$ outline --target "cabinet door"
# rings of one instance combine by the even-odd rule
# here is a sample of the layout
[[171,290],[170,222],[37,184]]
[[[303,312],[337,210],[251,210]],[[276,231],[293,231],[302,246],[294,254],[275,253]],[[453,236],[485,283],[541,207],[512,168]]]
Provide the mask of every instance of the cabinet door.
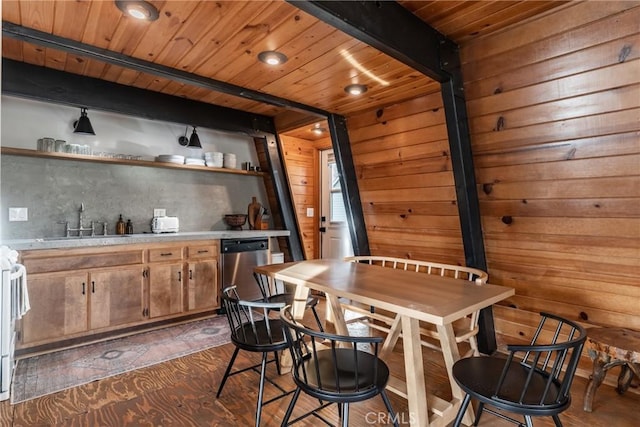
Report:
[[22,319],[22,344],[52,340],[87,330],[88,275],[84,273],[66,273],[38,274],[28,275],[28,288],[31,308]]
[[144,321],[143,310],[144,283],[142,266],[131,266],[114,270],[91,272],[89,285],[90,295],[90,329],[104,328],[124,324]]
[[183,273],[184,263],[175,263],[173,264],[158,264],[149,266],[149,315],[151,318],[174,314],[184,311],[183,298]]
[[219,307],[217,289],[218,285],[217,280],[217,260],[205,260],[207,261],[190,262],[188,265],[188,310],[193,310],[212,309]]

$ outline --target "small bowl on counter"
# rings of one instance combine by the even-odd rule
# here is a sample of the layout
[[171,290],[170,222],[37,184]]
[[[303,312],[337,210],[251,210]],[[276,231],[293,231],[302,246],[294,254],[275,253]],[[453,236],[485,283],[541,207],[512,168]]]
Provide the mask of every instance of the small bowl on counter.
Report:
[[224,218],[225,222],[230,228],[230,230],[242,230],[242,226],[246,223],[247,218],[247,214],[227,214]]

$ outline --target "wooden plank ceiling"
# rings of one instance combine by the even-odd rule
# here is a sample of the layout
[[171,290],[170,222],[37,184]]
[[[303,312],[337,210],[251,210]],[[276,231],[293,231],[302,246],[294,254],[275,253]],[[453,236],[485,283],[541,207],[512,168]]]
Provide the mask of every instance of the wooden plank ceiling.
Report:
[[[282,1],[152,1],[161,14],[155,22],[138,21],[122,14],[113,1],[23,0],[2,0],[2,16],[4,21],[175,69],[287,99],[333,113],[348,115],[438,91],[440,85],[418,72]],[[2,57],[109,81],[273,117],[286,114],[284,108],[194,86],[54,49],[3,37]],[[401,1],[404,7],[458,43],[495,31],[561,4],[551,1]],[[266,50],[277,50],[288,56],[288,62],[272,68],[258,61],[257,54]],[[369,90],[359,97],[347,95],[343,87],[353,83],[365,84]]]

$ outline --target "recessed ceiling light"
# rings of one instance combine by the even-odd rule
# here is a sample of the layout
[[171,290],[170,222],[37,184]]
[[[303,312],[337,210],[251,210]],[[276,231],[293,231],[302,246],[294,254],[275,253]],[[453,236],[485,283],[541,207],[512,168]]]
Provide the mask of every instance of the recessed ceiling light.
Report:
[[321,135],[325,133],[326,131],[326,129],[322,127],[319,124],[315,126],[310,130],[316,135]]
[[258,54],[258,58],[260,61],[270,65],[277,65],[285,63],[289,59],[283,53],[275,51],[263,51]]
[[126,1],[116,0],[115,3],[119,10],[128,15],[134,18],[142,20],[153,21],[157,20],[159,16],[158,10],[150,3],[145,1],[139,0],[134,0]]
[[360,84],[350,84],[344,88],[345,92],[351,95],[360,95],[366,92],[368,88],[364,85]]

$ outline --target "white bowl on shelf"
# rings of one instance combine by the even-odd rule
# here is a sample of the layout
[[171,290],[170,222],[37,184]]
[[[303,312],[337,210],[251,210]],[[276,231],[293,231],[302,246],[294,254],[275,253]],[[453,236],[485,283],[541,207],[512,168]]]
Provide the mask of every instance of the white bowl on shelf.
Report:
[[205,160],[204,160],[200,158],[186,158],[184,162],[185,166],[186,165],[205,166]]
[[224,153],[223,160],[223,167],[226,168],[236,168],[236,155],[231,153]]
[[185,160],[184,156],[178,155],[164,154],[156,156],[156,161],[161,162],[173,163],[178,164],[184,164]]

